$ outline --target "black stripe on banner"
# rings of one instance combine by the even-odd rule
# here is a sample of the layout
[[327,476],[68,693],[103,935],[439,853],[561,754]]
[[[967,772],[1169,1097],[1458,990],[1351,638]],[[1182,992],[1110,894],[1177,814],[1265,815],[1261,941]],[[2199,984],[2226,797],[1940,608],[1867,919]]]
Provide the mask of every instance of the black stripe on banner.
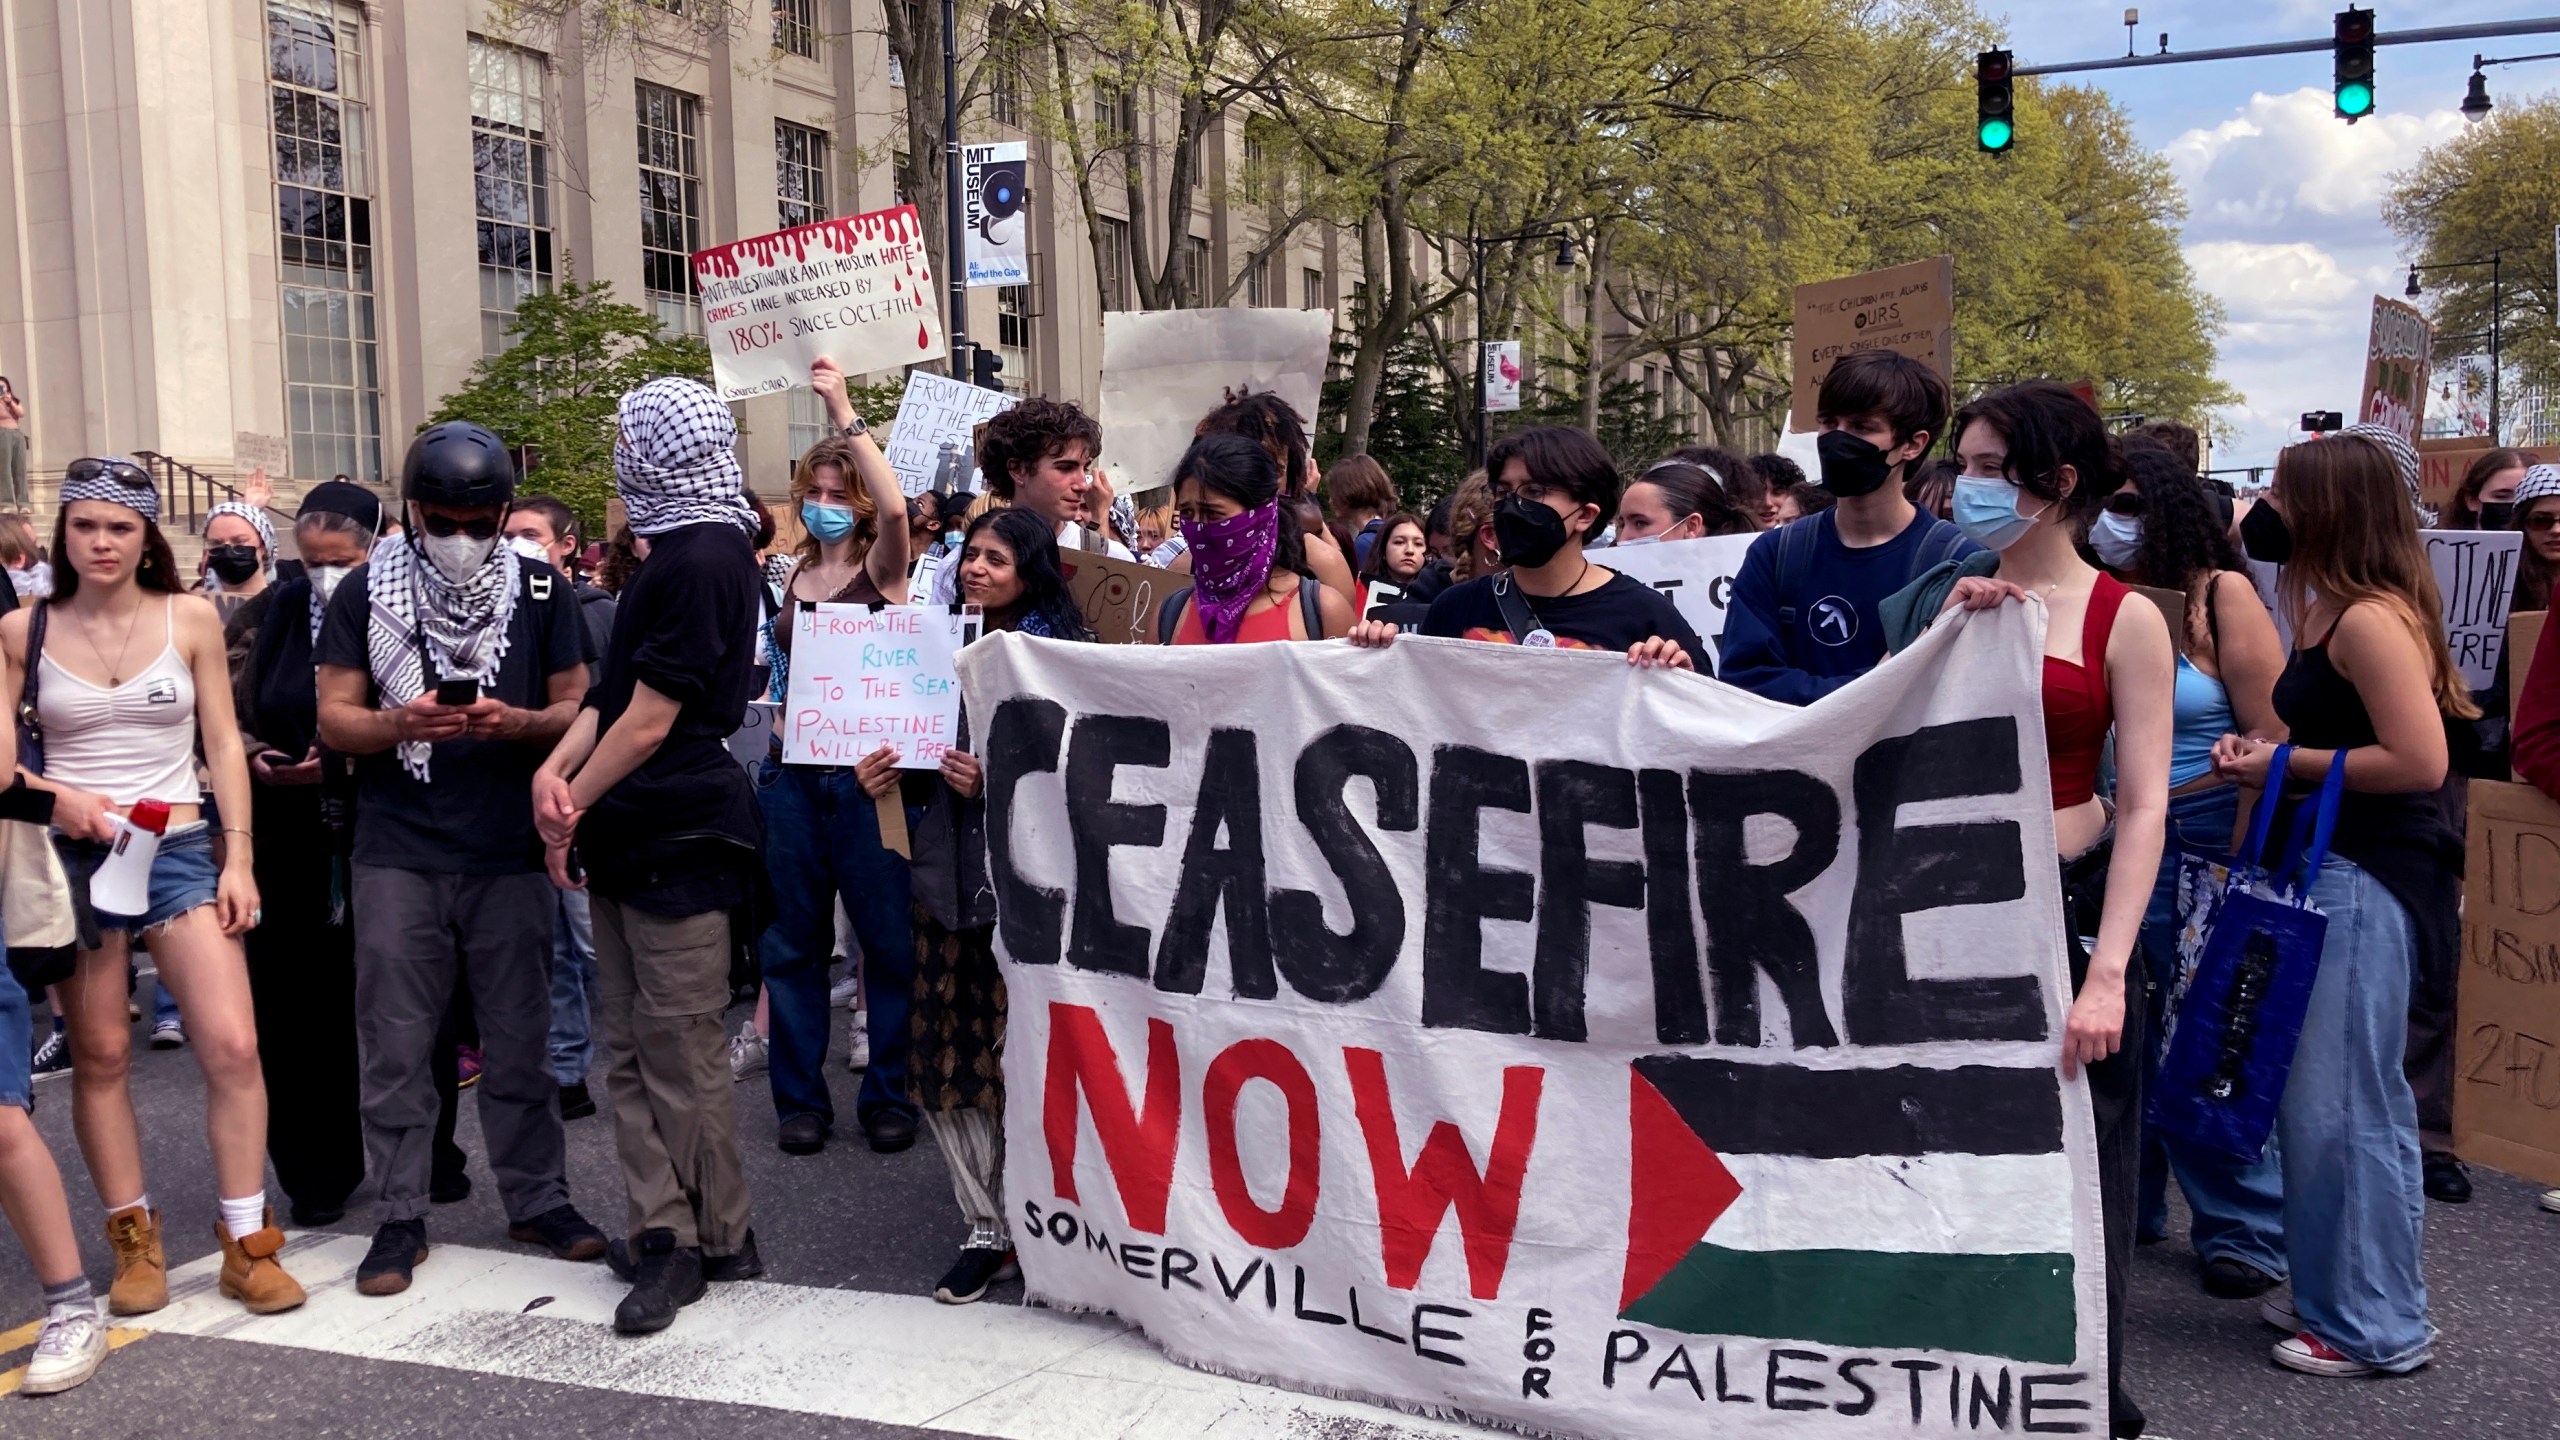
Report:
[[1903,1066],[1827,1070],[1679,1056],[1652,1056],[1632,1063],[1711,1149],[1724,1154],[1766,1154],[1824,1158],[1888,1155],[1961,1154],[1992,1155],[2051,1153],[2063,1149],[2058,1073],[2051,1067],[1967,1066],[1943,1069]]

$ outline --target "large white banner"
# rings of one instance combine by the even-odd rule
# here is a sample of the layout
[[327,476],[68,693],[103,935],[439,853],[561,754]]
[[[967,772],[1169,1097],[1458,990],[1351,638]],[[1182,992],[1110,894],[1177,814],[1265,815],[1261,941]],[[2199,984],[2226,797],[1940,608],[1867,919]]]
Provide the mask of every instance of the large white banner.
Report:
[[812,361],[831,356],[850,377],[940,358],[947,353],[921,226],[912,204],[892,209],[818,222],[708,248],[691,256],[718,393],[732,402],[807,384]]
[[962,171],[965,277],[968,288],[1028,284],[1027,141],[964,146]]
[[1005,1194],[1031,1297],[1128,1318],[1179,1360],[1228,1373],[1547,1433],[1596,1437],[1951,1435],[2104,1425],[2106,1377],[2101,1226],[2086,1086],[2056,1068],[2069,992],[2038,696],[2042,607],[2009,606],[1944,622],[1904,654],[1810,708],[1782,706],[1696,675],[1631,670],[1618,656],[1405,638],[1381,652],[1331,644],[1167,649],[989,637],[959,659],[976,749],[986,767],[988,857],[1009,998]]
[[1609,547],[1591,554],[1595,562],[1656,588],[1677,607],[1720,661],[1720,642],[1733,584],[1758,533]]
[[1198,422],[1233,394],[1278,391],[1314,429],[1332,330],[1331,312],[1266,308],[1219,308],[1145,312],[1113,312],[1105,315],[1099,417],[1118,494],[1136,495],[1172,484],[1172,470],[1193,439]]

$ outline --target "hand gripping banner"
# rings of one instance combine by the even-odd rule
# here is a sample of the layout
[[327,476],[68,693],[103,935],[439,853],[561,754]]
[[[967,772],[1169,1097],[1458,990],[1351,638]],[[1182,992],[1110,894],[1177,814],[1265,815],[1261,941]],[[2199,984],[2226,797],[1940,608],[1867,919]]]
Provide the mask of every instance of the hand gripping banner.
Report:
[[1033,1299],[1123,1316],[1188,1365],[1537,1432],[1590,1437],[2102,1433],[2106,1413],[2100,1213],[2087,1091],[2056,1065],[2069,995],[2038,693],[2041,609],[2008,606],[1950,620],[1872,674],[1808,709],[1789,708],[1691,675],[1631,671],[1620,656],[1403,639],[1384,652],[1308,643],[1167,650],[990,636],[959,660],[988,806],[989,869],[1008,986],[1005,1204]]

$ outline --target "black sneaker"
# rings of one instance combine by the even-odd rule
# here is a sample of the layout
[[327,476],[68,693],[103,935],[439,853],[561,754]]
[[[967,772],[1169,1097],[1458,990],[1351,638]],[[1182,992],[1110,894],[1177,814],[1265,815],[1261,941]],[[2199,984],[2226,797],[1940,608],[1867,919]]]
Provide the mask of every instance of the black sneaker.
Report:
[[823,1149],[831,1128],[823,1116],[803,1113],[781,1121],[778,1132],[778,1146],[785,1153],[795,1155],[815,1154]]
[[558,1104],[561,1118],[565,1121],[589,1117],[597,1112],[597,1105],[583,1080],[558,1086]]
[[53,1029],[34,1051],[30,1061],[31,1078],[38,1081],[71,1073],[72,1063],[65,1029]]
[[992,1283],[1020,1278],[1020,1272],[1012,1248],[963,1248],[954,1264],[939,1281],[933,1293],[933,1299],[946,1304],[966,1304],[980,1300]]
[[2202,1266],[2202,1287],[2208,1295],[2225,1299],[2252,1299],[2278,1286],[2282,1281],[2245,1262],[2225,1256],[2207,1259]]
[[[703,1256],[704,1279],[711,1283],[726,1283],[756,1279],[765,1274],[753,1233],[750,1229],[736,1254],[726,1256]],[[635,1281],[636,1275],[625,1240],[617,1238],[609,1242],[605,1255],[606,1267],[625,1284]]]
[[905,1110],[884,1106],[863,1117],[861,1122],[871,1149],[877,1153],[897,1153],[910,1148],[915,1142],[917,1127],[914,1116]]
[[2448,1157],[2428,1159],[2423,1163],[2423,1191],[2428,1198],[2437,1202],[2457,1204],[2466,1203],[2472,1199],[2473,1187],[2465,1168],[2459,1161]]
[[511,1224],[508,1234],[512,1241],[546,1247],[555,1258],[570,1261],[592,1261],[603,1256],[607,1249],[606,1236],[571,1206],[565,1203],[530,1219]]
[[386,1296],[398,1294],[409,1288],[414,1268],[428,1257],[423,1219],[389,1221],[379,1228],[368,1253],[357,1269],[357,1290],[368,1296]]
[[671,1325],[679,1308],[700,1299],[706,1289],[702,1258],[698,1249],[676,1245],[673,1230],[661,1227],[644,1231],[637,1239],[637,1262],[631,1290],[618,1305],[614,1323],[618,1333],[643,1334],[659,1332]]

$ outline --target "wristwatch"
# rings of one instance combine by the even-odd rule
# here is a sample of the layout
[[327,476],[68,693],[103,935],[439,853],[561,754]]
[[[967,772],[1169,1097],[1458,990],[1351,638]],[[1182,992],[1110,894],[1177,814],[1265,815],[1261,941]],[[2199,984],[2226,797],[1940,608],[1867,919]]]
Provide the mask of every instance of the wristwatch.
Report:
[[868,434],[870,429],[866,419],[857,414],[849,425],[843,427],[839,433],[845,437],[856,437]]

